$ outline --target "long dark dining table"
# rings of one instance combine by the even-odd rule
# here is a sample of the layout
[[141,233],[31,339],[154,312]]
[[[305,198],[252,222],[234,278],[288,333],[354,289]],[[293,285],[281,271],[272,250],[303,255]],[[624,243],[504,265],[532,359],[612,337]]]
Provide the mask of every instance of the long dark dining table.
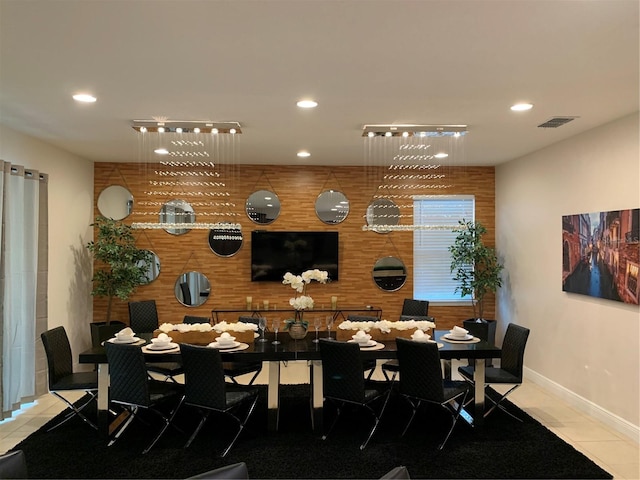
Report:
[[[254,342],[245,350],[233,352],[222,352],[223,361],[262,361],[268,363],[268,391],[267,398],[269,429],[277,431],[279,420],[279,402],[280,362],[301,360],[309,362],[311,368],[310,381],[312,388],[313,426],[316,431],[322,429],[322,408],[323,404],[322,381],[322,368],[318,343],[312,343],[315,336],[311,331],[303,340],[292,340],[285,331],[278,334],[279,345],[272,345],[274,333],[267,333],[268,342]],[[485,359],[500,358],[501,352],[500,348],[486,341],[474,343],[449,343],[440,338],[448,332],[436,330],[433,337],[443,346],[439,349],[441,360],[470,359],[475,362],[475,396],[473,417],[466,415],[466,420],[477,425],[482,424],[484,409],[484,393]],[[79,354],[79,362],[85,364],[96,364],[98,368],[98,420],[106,432],[109,424],[108,403],[108,387],[109,383],[107,357],[103,346],[91,348]],[[385,341],[383,349],[362,352],[363,359],[387,360],[396,358],[396,341]],[[164,353],[144,354],[150,362],[180,362],[180,352]],[[148,341],[150,336],[138,335]],[[321,332],[321,336],[327,336],[327,332]],[[335,332],[331,332],[332,338],[335,338]]]

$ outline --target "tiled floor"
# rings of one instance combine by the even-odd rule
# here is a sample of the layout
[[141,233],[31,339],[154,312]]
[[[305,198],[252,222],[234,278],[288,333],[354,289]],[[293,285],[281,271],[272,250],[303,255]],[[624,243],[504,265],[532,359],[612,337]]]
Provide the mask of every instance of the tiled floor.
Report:
[[[539,421],[560,437],[590,458],[617,479],[640,479],[640,470],[639,445],[623,435],[577,410],[533,383],[525,381],[522,387],[515,391],[509,398],[517,405]],[[52,395],[48,394],[27,405],[10,419],[0,422],[0,452],[5,452],[36,430],[63,409],[64,405]],[[304,362],[290,362],[282,370],[282,382],[286,384],[308,382],[308,370]],[[267,372],[264,368],[256,383],[267,383]]]

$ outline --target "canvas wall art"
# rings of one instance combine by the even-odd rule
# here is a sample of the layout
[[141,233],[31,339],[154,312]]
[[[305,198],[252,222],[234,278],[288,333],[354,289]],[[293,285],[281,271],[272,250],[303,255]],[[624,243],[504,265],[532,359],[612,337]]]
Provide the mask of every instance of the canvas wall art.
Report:
[[562,216],[562,290],[568,292],[639,305],[640,290],[638,281],[640,260],[640,209],[630,209],[568,215]]

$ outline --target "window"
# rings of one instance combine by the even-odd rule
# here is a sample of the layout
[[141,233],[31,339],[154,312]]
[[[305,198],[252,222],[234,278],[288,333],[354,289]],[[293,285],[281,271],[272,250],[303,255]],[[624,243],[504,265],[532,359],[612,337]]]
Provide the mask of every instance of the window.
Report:
[[443,303],[451,303],[470,302],[471,298],[462,298],[459,292],[455,292],[458,283],[453,280],[450,270],[451,258],[448,248],[453,243],[457,233],[446,228],[437,227],[458,226],[459,220],[475,221],[475,205],[474,196],[444,196],[414,197],[414,224],[433,228],[418,229],[414,230],[414,298]]

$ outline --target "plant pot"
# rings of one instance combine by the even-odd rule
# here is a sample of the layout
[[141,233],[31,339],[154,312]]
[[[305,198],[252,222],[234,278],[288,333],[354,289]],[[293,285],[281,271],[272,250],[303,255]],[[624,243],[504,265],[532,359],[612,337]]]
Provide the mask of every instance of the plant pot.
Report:
[[98,347],[106,340],[113,337],[115,334],[127,326],[125,323],[118,321],[111,321],[108,325],[104,322],[93,322],[90,324],[92,345],[94,347]]
[[[468,319],[463,321],[463,326],[474,336],[493,344],[495,344],[496,325],[497,325],[496,320],[480,319]],[[492,366],[492,359],[486,359],[486,366],[488,367]]]
[[303,339],[306,335],[307,333],[307,329],[303,324],[299,323],[294,323],[289,326],[289,327],[288,331],[291,338],[295,340],[299,339]]

